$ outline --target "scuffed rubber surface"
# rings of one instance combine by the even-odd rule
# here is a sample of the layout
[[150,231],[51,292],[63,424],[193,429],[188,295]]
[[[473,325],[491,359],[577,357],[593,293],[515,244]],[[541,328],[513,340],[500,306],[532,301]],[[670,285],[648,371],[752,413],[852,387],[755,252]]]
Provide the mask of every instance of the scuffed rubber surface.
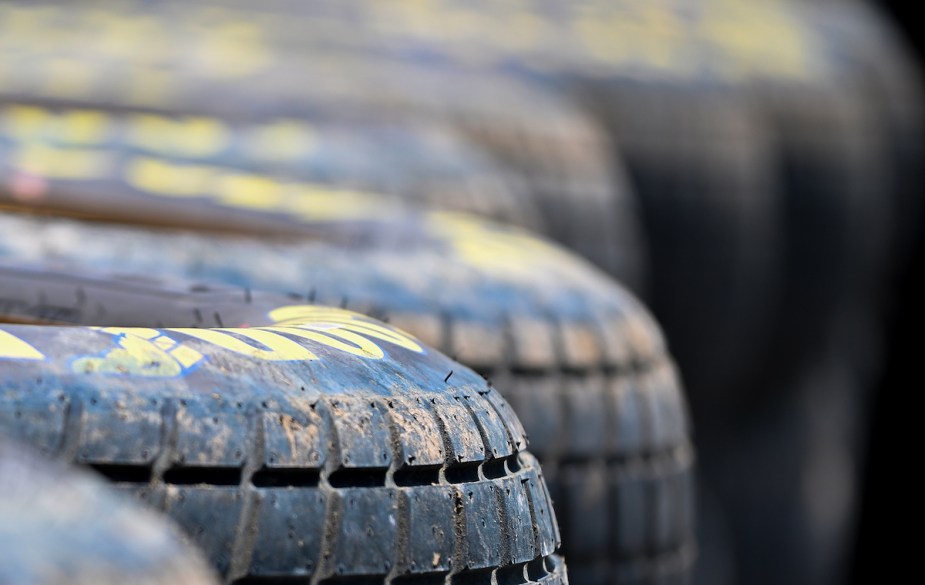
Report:
[[301,306],[298,318],[274,328],[228,329],[68,328],[9,325],[0,329],[0,357],[5,372],[0,403],[0,429],[42,450],[96,469],[118,485],[171,516],[205,552],[228,583],[268,583],[280,578],[302,578],[307,582],[443,583],[448,575],[451,582],[567,583],[564,566],[552,556],[560,540],[548,494],[535,458],[523,450],[526,442],[522,427],[508,405],[480,376],[394,329],[357,314],[332,308]]
[[[21,269],[18,285],[10,270],[4,272],[10,293],[3,292],[5,307],[41,298],[45,307],[19,308],[20,315],[57,315],[65,323],[88,319],[150,319],[145,324],[168,324],[162,311],[139,312],[131,308],[138,305],[106,301],[121,287],[127,287],[126,298],[151,298],[143,305],[174,307],[173,323],[198,327],[251,324],[241,307],[258,302],[258,290],[292,291],[290,303],[308,300],[342,305],[386,318],[487,376],[504,394],[523,421],[546,474],[564,533],[564,550],[571,570],[592,576],[612,575],[620,582],[650,582],[666,575],[683,580],[694,557],[692,518],[692,471],[694,462],[683,395],[657,326],[634,298],[591,266],[526,233],[459,216],[427,215],[368,224],[367,240],[339,245],[316,242],[270,245],[243,239],[204,237],[191,234],[144,232],[99,225],[90,228],[72,221],[1,218],[0,258],[52,262],[113,271],[127,266],[150,277],[108,284],[86,276],[44,284]],[[246,287],[234,290],[159,284],[150,276],[195,278]]]
[[0,583],[7,585],[53,585],[64,583],[79,585],[123,585],[130,582],[145,585],[212,585],[218,582],[209,570],[200,553],[180,538],[180,532],[152,513],[141,509],[90,474],[68,468],[59,462],[45,461],[32,449],[0,437]]

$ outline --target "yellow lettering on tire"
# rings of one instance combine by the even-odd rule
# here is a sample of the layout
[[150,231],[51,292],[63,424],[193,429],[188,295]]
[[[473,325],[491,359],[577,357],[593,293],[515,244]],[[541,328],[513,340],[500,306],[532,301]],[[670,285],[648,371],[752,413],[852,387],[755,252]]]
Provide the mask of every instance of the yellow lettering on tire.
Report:
[[174,377],[183,373],[183,367],[158,345],[146,339],[132,335],[123,335],[119,340],[119,347],[110,351],[102,357],[85,357],[74,361],[72,365],[74,371],[86,373],[129,374],[157,377]]
[[39,107],[23,105],[13,105],[5,108],[3,118],[4,130],[17,138],[31,137],[41,133],[44,128],[50,121],[52,115],[48,110]]
[[293,305],[277,308],[269,313],[270,319],[278,325],[288,328],[311,329],[320,330],[320,327],[327,327],[324,331],[329,334],[336,332],[351,332],[368,338],[379,339],[418,353],[424,352],[422,346],[411,337],[399,331],[366,320],[358,319],[356,314],[338,309],[308,305]]
[[236,208],[276,211],[281,207],[283,187],[280,183],[266,176],[241,174],[232,174],[222,177],[217,186],[218,192],[218,199],[224,204]]
[[95,179],[107,175],[114,166],[114,161],[111,154],[103,150],[80,148],[56,148],[44,145],[32,145],[18,149],[13,156],[14,166],[19,170],[48,179]]
[[72,110],[60,115],[62,138],[69,143],[91,145],[97,145],[105,142],[110,130],[111,119],[102,112],[94,110]]
[[289,335],[314,342],[347,353],[370,359],[380,359],[384,357],[384,352],[370,340],[335,325],[328,329],[315,330],[316,325],[307,325],[300,327],[269,327],[265,330]]
[[20,339],[5,331],[0,331],[0,359],[44,360],[45,356],[28,343]]
[[74,371],[82,373],[125,374],[149,377],[175,377],[185,373],[204,359],[202,354],[188,347],[179,344],[156,329],[123,327],[110,327],[106,328],[90,328],[115,336],[118,345],[101,356],[88,356],[74,360],[71,367]]
[[175,165],[155,159],[146,157],[138,157],[129,162],[125,170],[125,180],[133,187],[143,192],[156,195],[180,197],[199,197],[205,195],[216,173],[213,167],[198,165]]
[[250,155],[259,159],[278,161],[294,161],[312,151],[316,140],[314,132],[307,124],[297,120],[280,120],[275,122],[259,126],[249,132],[245,145]]
[[[196,338],[227,350],[260,360],[269,361],[301,361],[308,360],[313,361],[319,359],[316,355],[298,343],[274,332],[262,329],[205,329],[178,328],[169,330]],[[245,338],[262,346],[261,348],[240,338]]]

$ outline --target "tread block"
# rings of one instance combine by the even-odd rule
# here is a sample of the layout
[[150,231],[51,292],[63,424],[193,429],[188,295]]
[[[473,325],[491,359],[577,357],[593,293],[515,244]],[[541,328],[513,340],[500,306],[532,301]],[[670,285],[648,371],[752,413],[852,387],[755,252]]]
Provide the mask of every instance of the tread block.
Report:
[[481,322],[456,320],[452,324],[450,338],[450,346],[444,351],[453,356],[459,361],[477,370],[495,366],[505,354],[505,340],[503,334],[494,323],[489,324]]
[[165,510],[201,549],[207,551],[210,564],[223,574],[227,573],[234,549],[237,529],[243,506],[241,493],[237,487],[210,487],[166,486]]
[[624,367],[632,361],[633,353],[628,340],[624,331],[624,318],[615,315],[601,319],[599,329],[604,357],[607,363],[613,366]]
[[[80,434],[77,458],[78,462],[91,461],[118,464],[148,465],[158,456],[161,448],[162,418],[157,407],[152,408],[151,402],[135,399],[134,403],[128,404],[121,400],[100,402],[92,401],[85,404],[82,427],[88,430]],[[106,429],[106,433],[92,432],[96,429]]]
[[502,542],[502,526],[496,494],[496,487],[493,482],[482,482],[457,485],[457,496],[462,503],[465,528],[465,538],[468,543],[469,568],[480,568],[500,565],[503,559],[503,552],[498,544]]
[[538,554],[545,556],[550,554],[558,548],[558,538],[556,520],[548,494],[543,488],[542,479],[532,471],[523,482],[533,508],[533,516],[535,524],[537,549]]
[[442,422],[457,461],[464,462],[484,461],[486,457],[484,445],[478,427],[469,410],[462,404],[451,397],[438,395],[431,398],[431,404],[434,412]]
[[566,414],[569,418],[567,426],[568,434],[564,439],[568,456],[577,457],[599,457],[606,452],[606,441],[610,431],[605,396],[604,381],[598,376],[576,378],[570,376],[565,379],[564,397],[567,402]]
[[265,441],[264,466],[270,468],[319,468],[324,464],[326,457],[326,447],[323,442],[323,437],[329,436],[321,416],[311,412],[294,414],[264,413],[263,418]]
[[455,529],[454,522],[455,490],[446,486],[419,486],[403,489],[407,502],[409,517],[409,570],[413,573],[419,573],[449,571],[451,567],[455,544]]
[[[655,550],[666,550],[676,547],[681,539],[679,500],[682,496],[679,491],[681,484],[678,477],[670,473],[666,468],[656,473],[654,478],[650,480],[650,492],[652,511],[652,520],[651,547]],[[666,462],[657,462],[657,466],[665,468],[671,466]]]
[[45,454],[54,454],[62,446],[63,436],[66,419],[70,406],[65,402],[47,398],[33,401],[9,400],[0,400],[0,427],[5,435],[31,445],[38,451]]
[[686,442],[688,433],[687,416],[676,374],[673,367],[668,364],[661,364],[648,375],[645,382],[647,389],[646,395],[651,415],[650,429],[652,449],[657,450],[669,448]]
[[504,506],[504,516],[508,533],[507,538],[509,547],[510,563],[524,563],[533,559],[537,554],[531,514],[526,489],[520,478],[503,478],[495,481],[498,492],[501,496]]
[[580,553],[583,557],[592,556],[597,557],[606,556],[611,526],[613,511],[609,509],[607,493],[609,488],[608,470],[602,462],[598,464],[568,465],[559,470],[563,490],[564,500],[559,502],[559,514],[563,527],[570,538],[565,544],[567,550],[573,554]]
[[397,555],[399,511],[398,502],[398,490],[384,488],[378,489],[348,488],[337,491],[336,497],[340,498],[340,521],[333,557],[335,574],[368,575],[377,575],[389,572]]
[[636,557],[643,556],[647,553],[650,540],[649,529],[650,518],[649,507],[648,481],[639,478],[643,470],[622,469],[618,468],[611,471],[611,486],[612,494],[610,500],[616,504],[611,513],[611,521],[616,537],[616,554],[622,557]]
[[556,343],[551,325],[547,322],[542,320],[520,317],[510,317],[509,324],[512,352],[512,366],[528,369],[548,369],[558,363]]
[[424,466],[429,465],[443,465],[446,455],[441,431],[438,423],[430,408],[428,408],[429,402],[426,397],[390,397],[388,401],[389,409],[388,413],[396,433],[400,449],[399,457],[404,465]]
[[506,457],[513,454],[510,439],[502,419],[492,406],[478,394],[459,398],[460,403],[465,403],[469,408],[473,416],[479,424],[486,448],[493,458]]
[[681,473],[679,480],[682,484],[680,488],[681,496],[679,503],[680,510],[679,521],[679,533],[684,542],[688,542],[694,540],[696,515],[696,479],[693,467],[688,465]]
[[562,341],[563,365],[569,368],[578,369],[589,369],[602,363],[605,356],[600,335],[594,326],[589,323],[574,323],[570,324],[561,324],[560,329],[560,334]]
[[437,315],[432,314],[397,312],[389,312],[387,316],[389,324],[403,331],[410,333],[418,338],[426,344],[438,348],[444,345],[443,325],[440,319]]
[[628,313],[624,332],[630,341],[632,350],[639,361],[647,361],[653,356],[663,352],[665,347],[665,342],[660,329],[655,323],[652,317],[639,305],[638,301],[632,300],[635,309]]
[[212,467],[230,467],[241,466],[248,451],[245,430],[249,427],[245,413],[229,405],[207,397],[200,399],[181,400],[176,413],[177,441],[175,457],[186,465],[198,465]]
[[339,443],[339,452],[340,456],[339,467],[349,468],[372,467],[387,467],[392,463],[391,438],[388,423],[383,407],[373,399],[342,396],[328,402]]
[[615,443],[611,451],[616,454],[631,456],[642,451],[647,447],[646,422],[643,418],[646,413],[641,396],[640,382],[635,379],[614,379],[608,390],[612,402],[611,407],[614,412],[615,430]]
[[313,575],[320,555],[324,524],[326,497],[321,489],[280,488],[274,489],[257,490],[255,505],[256,536],[249,574],[257,576]]
[[527,443],[526,433],[520,420],[511,406],[497,390],[492,389],[483,396],[493,405],[501,418],[513,443],[511,448],[515,451],[521,451],[526,449]]

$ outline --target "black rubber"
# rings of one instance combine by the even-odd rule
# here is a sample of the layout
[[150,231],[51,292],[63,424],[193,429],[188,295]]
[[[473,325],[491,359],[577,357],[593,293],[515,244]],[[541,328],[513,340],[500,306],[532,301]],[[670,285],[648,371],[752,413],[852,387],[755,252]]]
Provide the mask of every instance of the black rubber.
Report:
[[853,90],[863,96],[876,117],[878,132],[883,136],[882,145],[886,152],[886,167],[882,192],[891,194],[894,209],[891,252],[890,257],[899,264],[906,261],[923,221],[923,207],[920,184],[923,144],[922,137],[925,132],[925,111],[921,65],[915,62],[914,53],[904,40],[896,24],[891,22],[883,7],[871,2],[853,2],[834,10],[823,6],[815,7],[808,13],[815,26],[822,30],[828,45],[826,49],[837,58],[842,74],[855,80]]
[[71,469],[58,462],[46,461],[32,449],[0,436],[0,583],[7,585],[55,585],[63,583],[78,585],[123,585],[130,582],[145,585],[212,585],[219,582],[208,568],[200,552],[180,537],[180,532],[162,519],[142,509],[89,473]]
[[857,531],[859,494],[867,443],[870,396],[856,365],[830,346],[824,359],[786,380],[777,400],[769,402],[760,413],[743,417],[734,431],[737,439],[709,458],[702,458],[702,482],[711,494],[729,533],[725,535],[736,560],[735,582],[782,582],[806,584],[845,583],[850,579],[852,545]]
[[537,462],[526,450],[523,430],[509,406],[480,376],[404,334],[358,314],[333,308],[300,306],[299,317],[271,329],[177,329],[8,326],[0,328],[0,360],[4,369],[0,429],[42,450],[95,469],[110,480],[172,517],[206,553],[227,583],[485,583],[567,585],[565,566],[553,554],[560,543],[556,522]]
[[[367,223],[367,239],[348,245],[317,242],[271,245],[249,240],[139,231],[69,221],[0,217],[0,257],[25,261],[54,261],[73,269],[131,270],[150,276],[184,276],[250,288],[194,294],[173,303],[176,319],[186,326],[211,326],[233,320],[228,305],[254,302],[257,290],[300,291],[291,298],[343,305],[386,318],[489,377],[511,403],[529,432],[534,450],[543,465],[564,534],[564,550],[571,572],[586,582],[647,582],[686,578],[695,553],[692,524],[693,458],[683,396],[658,328],[636,300],[597,270],[546,242],[517,231],[467,218],[425,215]],[[142,318],[134,309],[119,312],[110,302],[92,302],[89,290],[98,289],[100,300],[126,286],[126,297],[142,298],[141,289],[158,289],[157,283],[143,280],[114,286],[85,277],[83,283],[64,286],[45,284],[21,270],[19,280],[6,270],[5,307],[40,299],[45,308],[20,309],[20,315],[102,319],[111,312],[136,321]],[[146,306],[155,307],[170,295],[150,293]]]
[[649,240],[651,267],[649,303],[668,335],[691,394],[697,418],[705,413],[735,411],[738,403],[750,399],[749,378],[765,359],[760,342],[773,330],[772,317],[779,306],[781,281],[784,277],[780,264],[782,231],[770,150],[763,124],[756,123],[749,106],[740,102],[726,87],[670,80],[647,84],[629,76],[585,92],[585,100],[616,137],[639,197],[643,225]]

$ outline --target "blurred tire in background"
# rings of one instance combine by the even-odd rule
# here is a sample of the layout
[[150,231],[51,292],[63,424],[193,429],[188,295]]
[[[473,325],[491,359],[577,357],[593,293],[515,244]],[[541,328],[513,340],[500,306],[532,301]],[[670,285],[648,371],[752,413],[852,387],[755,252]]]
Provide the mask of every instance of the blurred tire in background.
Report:
[[[582,113],[553,94],[498,72],[453,70],[425,60],[405,60],[388,55],[375,34],[365,34],[350,20],[341,23],[324,13],[332,9],[317,6],[299,15],[246,5],[218,7],[202,4],[128,2],[102,10],[92,5],[65,18],[46,7],[28,4],[4,6],[11,31],[4,46],[10,56],[0,100],[16,103],[65,104],[72,107],[210,117],[226,122],[271,123],[275,118],[304,120],[347,119],[357,124],[381,122],[448,125],[475,142],[524,182],[542,217],[546,233],[589,256],[639,291],[644,287],[645,252],[637,224],[636,203],[607,137]],[[106,42],[83,42],[100,35]],[[516,222],[532,227],[529,216]]]
[[[898,270],[893,280],[888,302],[886,368],[878,377],[878,391],[871,407],[873,431],[869,445],[870,463],[866,473],[859,539],[852,565],[851,583],[872,583],[892,578],[901,579],[915,569],[915,552],[909,543],[888,538],[896,523],[890,520],[905,514],[904,502],[915,496],[903,480],[906,463],[905,451],[914,440],[911,430],[914,426],[903,404],[909,384],[919,376],[920,332],[925,325],[925,314],[921,302],[925,289],[925,236],[923,229],[921,170],[922,153],[925,148],[920,130],[922,101],[921,86],[924,32],[914,4],[888,0],[867,2],[867,10],[885,15],[874,19],[879,23],[877,40],[890,50],[889,55],[870,63],[871,70],[896,74],[889,83],[907,86],[910,98],[906,103],[888,102],[899,131],[906,133],[909,149],[905,157],[896,159],[909,161],[901,168],[897,168],[894,175],[908,198],[903,211],[910,218],[905,224],[911,237],[909,249],[896,251]],[[905,104],[918,119],[897,116],[908,111]]]
[[44,460],[37,449],[0,437],[0,582],[21,585],[52,585],[60,583],[79,585],[120,585],[128,582],[143,585],[212,585],[219,582],[208,568],[201,552],[180,536],[180,531],[166,520],[134,504],[94,474],[69,468],[62,463]]

